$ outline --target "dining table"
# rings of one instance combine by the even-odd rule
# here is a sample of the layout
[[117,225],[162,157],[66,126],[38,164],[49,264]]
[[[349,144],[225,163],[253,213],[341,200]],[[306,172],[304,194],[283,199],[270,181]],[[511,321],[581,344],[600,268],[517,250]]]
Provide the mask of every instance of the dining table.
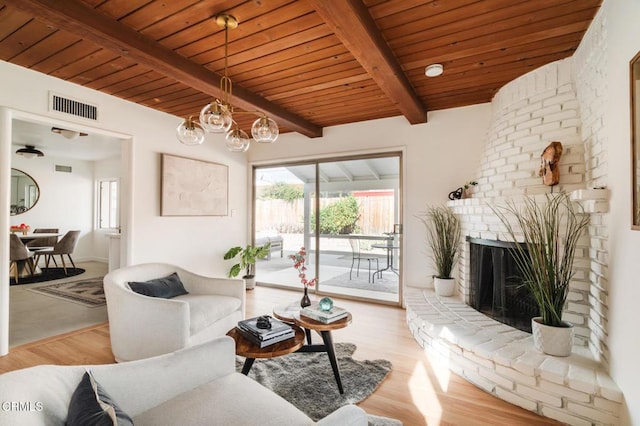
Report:
[[63,234],[57,233],[28,233],[26,234],[19,234],[18,236],[23,243],[25,243],[25,244],[34,240],[54,237],[58,238]]

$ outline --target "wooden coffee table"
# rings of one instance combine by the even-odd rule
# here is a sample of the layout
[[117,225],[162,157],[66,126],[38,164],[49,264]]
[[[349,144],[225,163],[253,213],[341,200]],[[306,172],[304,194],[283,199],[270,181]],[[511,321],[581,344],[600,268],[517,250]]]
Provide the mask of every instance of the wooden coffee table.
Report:
[[272,358],[292,353],[297,351],[304,345],[305,333],[299,326],[293,325],[292,326],[296,334],[292,338],[261,348],[243,336],[235,327],[226,334],[235,340],[236,348],[236,354],[246,358],[241,372],[245,375],[248,374],[256,358]]
[[[301,316],[299,312],[300,308],[292,304],[286,305],[276,306],[273,311],[273,316],[283,321],[288,322],[300,327],[304,328],[307,339],[307,344],[298,349],[297,352],[326,352],[328,356],[340,394],[344,393],[343,386],[341,380],[339,366],[336,359],[334,346],[331,332],[340,329],[344,328],[350,324],[353,316],[349,313],[346,318],[327,324]],[[312,344],[310,330],[316,331],[322,338],[324,344]]]

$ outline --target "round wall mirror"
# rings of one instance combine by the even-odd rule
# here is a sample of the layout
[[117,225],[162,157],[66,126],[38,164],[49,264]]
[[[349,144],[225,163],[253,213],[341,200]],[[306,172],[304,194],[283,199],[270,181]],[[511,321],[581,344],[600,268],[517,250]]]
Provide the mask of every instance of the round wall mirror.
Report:
[[26,173],[20,170],[12,168],[11,171],[11,190],[10,211],[10,215],[17,215],[25,212],[34,207],[38,200],[40,193],[38,185],[32,177]]

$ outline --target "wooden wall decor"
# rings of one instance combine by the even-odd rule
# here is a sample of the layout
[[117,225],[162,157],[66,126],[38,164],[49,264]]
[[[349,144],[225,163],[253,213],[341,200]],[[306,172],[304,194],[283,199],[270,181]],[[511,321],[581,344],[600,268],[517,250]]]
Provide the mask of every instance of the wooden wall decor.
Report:
[[546,147],[541,155],[541,163],[539,171],[539,176],[543,178],[544,185],[551,186],[558,185],[560,177],[559,162],[563,149],[561,142],[557,141],[553,141]]

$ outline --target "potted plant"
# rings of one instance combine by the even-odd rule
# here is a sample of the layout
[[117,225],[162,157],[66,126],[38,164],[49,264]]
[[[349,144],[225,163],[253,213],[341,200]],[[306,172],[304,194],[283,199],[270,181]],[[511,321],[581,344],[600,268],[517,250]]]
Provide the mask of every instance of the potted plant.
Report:
[[470,187],[475,186],[479,183],[476,181],[469,181],[464,184],[464,185],[449,193],[448,198],[451,200],[457,200],[462,198],[466,198],[470,196],[469,189]]
[[461,224],[459,218],[449,209],[443,206],[436,207],[430,207],[418,217],[423,223],[426,229],[426,235],[427,243],[431,250],[431,256],[436,272],[434,279],[434,284],[437,296],[453,296],[455,285],[455,281],[452,277],[452,271],[458,259],[459,248],[461,237]]
[[265,258],[269,254],[270,246],[270,242],[262,246],[256,247],[248,245],[244,248],[238,246],[230,248],[224,255],[224,259],[227,260],[232,259],[239,255],[239,263],[234,264],[228,272],[228,277],[231,278],[238,276],[241,271],[245,269],[245,275],[241,278],[245,279],[247,289],[249,290],[255,288],[255,266],[256,260]]
[[468,198],[470,195],[470,188],[479,184],[478,183],[477,181],[469,181],[463,185],[463,193],[462,197],[464,198]]
[[[573,274],[573,262],[578,241],[583,231],[589,224],[589,217],[578,212],[567,193],[560,193],[555,195],[547,195],[545,203],[539,203],[530,197],[525,197],[523,204],[519,207],[512,203],[499,209],[493,208],[505,227],[512,240],[517,242],[519,234],[525,244],[515,244],[510,250],[523,278],[523,285],[528,287],[539,308],[540,316],[532,318],[532,332],[536,349],[551,355],[566,356],[571,354],[573,338],[573,325],[561,319]],[[507,212],[515,217],[514,225],[510,222]]]

